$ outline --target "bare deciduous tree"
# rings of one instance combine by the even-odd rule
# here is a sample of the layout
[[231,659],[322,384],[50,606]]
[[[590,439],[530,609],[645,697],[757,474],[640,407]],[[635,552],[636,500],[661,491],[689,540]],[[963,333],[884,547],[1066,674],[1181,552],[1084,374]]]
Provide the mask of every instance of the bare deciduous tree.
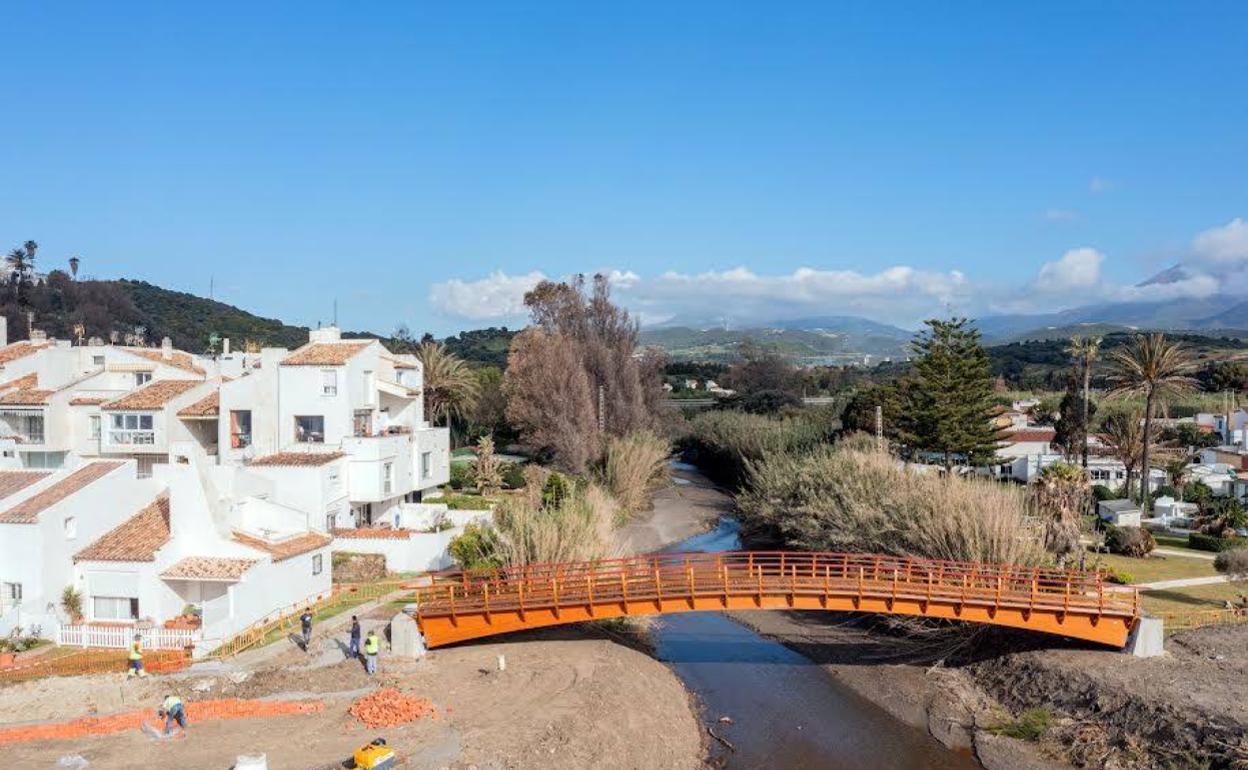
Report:
[[638,325],[627,311],[611,303],[608,277],[597,274],[589,288],[581,275],[566,283],[542,282],[524,297],[535,325],[513,340],[504,386],[508,401],[508,418],[521,430],[523,441],[532,448],[551,452],[560,466],[576,472],[600,457],[605,437],[599,434],[599,423],[604,434],[618,436],[653,428],[662,396],[660,379],[661,359],[649,354],[638,355]]

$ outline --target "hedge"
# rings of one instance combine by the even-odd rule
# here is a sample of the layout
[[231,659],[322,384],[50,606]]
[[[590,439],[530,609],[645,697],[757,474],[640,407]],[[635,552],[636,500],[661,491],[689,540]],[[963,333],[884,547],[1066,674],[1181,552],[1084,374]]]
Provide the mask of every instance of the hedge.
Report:
[[1193,549],[1214,552],[1221,552],[1226,550],[1248,546],[1248,538],[1223,538],[1196,532],[1191,532],[1188,537],[1188,547]]

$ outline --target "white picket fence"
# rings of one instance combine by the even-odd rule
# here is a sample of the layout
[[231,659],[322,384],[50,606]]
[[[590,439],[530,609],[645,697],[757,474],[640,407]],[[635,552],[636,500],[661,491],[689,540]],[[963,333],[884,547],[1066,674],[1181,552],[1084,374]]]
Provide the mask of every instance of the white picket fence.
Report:
[[199,629],[136,628],[131,626],[105,626],[88,624],[60,625],[57,635],[57,643],[61,645],[100,648],[125,649],[130,645],[136,634],[140,635],[142,648],[152,650],[182,650],[189,644],[195,644],[199,636]]

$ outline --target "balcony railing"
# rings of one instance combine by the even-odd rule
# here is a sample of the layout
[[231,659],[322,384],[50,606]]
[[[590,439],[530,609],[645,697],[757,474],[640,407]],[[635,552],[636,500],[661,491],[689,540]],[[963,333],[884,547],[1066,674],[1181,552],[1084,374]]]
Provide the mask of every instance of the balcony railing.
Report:
[[155,444],[155,430],[110,430],[110,443],[116,445],[151,445]]

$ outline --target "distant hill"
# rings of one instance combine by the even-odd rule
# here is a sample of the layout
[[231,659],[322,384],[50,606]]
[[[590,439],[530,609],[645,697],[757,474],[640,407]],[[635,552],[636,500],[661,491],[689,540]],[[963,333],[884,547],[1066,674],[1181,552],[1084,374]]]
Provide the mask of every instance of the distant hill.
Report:
[[264,346],[295,348],[308,341],[308,327],[287,325],[279,320],[261,317],[228,304],[165,288],[141,281],[121,280],[114,282],[129,298],[145,321],[150,342],[168,335],[177,348],[193,352],[202,352],[208,349],[210,335],[214,333],[230,340],[235,349],[240,349],[248,341]]
[[723,329],[697,329],[686,327],[642,329],[641,344],[659,347],[674,361],[727,361],[734,358],[741,343],[747,339],[780,352],[803,365],[861,363],[865,355],[877,359],[907,356],[911,333],[882,325],[879,332],[868,326],[850,330],[842,326],[835,328],[792,328],[774,327],[731,330]]

